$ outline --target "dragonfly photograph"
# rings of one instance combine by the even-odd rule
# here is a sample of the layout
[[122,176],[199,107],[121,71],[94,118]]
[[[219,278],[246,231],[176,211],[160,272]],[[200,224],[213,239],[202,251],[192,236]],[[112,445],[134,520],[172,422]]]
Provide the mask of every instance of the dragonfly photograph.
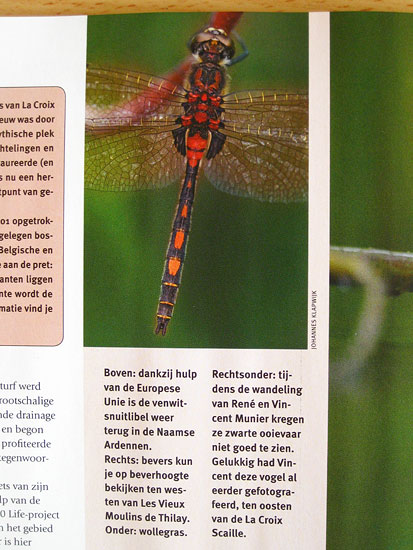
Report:
[[85,205],[85,345],[105,347],[177,347],[304,349],[307,345],[308,187],[308,16],[304,14],[148,14],[89,17],[86,102]]

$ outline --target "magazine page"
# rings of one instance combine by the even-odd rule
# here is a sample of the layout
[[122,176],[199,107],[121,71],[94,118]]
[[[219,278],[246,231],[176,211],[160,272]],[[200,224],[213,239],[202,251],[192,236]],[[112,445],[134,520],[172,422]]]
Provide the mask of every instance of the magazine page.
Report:
[[84,77],[86,36],[86,18],[70,18],[0,19],[1,66],[0,111],[0,187],[1,191],[0,236],[0,309],[1,329],[0,428],[1,432],[0,547],[28,547],[37,549],[80,548],[84,547],[83,352],[82,348],[83,208]]
[[4,546],[47,548],[243,548],[321,548],[325,547],[328,371],[329,143],[329,19],[327,14],[224,14],[149,14],[88,18],[66,18],[1,20],[3,44],[18,36],[18,45],[2,63],[1,114],[1,301],[3,374],[1,380],[2,476],[0,537]]
[[[328,16],[244,14],[235,26],[234,44],[227,39],[229,22],[207,14],[145,15],[89,18],[85,174],[85,353],[87,547],[91,549],[118,548],[272,548],[276,539],[278,548],[323,548],[325,541],[328,285]],[[179,62],[188,44],[196,58],[181,78]],[[244,41],[251,55],[232,66],[231,60],[242,54]],[[211,114],[209,143],[204,135],[202,121]],[[221,53],[229,58],[226,65],[212,63]],[[156,70],[165,80],[147,72]]]

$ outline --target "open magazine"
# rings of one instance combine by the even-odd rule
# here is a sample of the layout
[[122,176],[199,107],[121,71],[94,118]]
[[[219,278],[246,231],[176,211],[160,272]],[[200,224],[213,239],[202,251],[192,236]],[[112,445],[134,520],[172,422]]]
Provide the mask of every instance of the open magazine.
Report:
[[2,40],[15,46],[1,61],[0,116],[0,229],[1,409],[0,545],[9,547],[111,549],[319,549],[325,547],[327,451],[329,194],[329,17],[325,14],[276,14],[203,13],[25,19],[0,19]]

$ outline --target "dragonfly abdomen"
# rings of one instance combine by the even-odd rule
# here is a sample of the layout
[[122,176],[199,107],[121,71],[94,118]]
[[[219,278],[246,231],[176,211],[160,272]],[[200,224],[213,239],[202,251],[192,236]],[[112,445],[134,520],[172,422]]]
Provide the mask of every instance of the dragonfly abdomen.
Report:
[[201,159],[205,151],[207,140],[197,134],[187,139],[187,162],[185,175],[173,224],[167,252],[161,286],[161,290],[157,314],[157,324],[154,333],[166,334],[167,327],[172,315],[178,292],[181,279],[191,221],[191,217],[198,171]]

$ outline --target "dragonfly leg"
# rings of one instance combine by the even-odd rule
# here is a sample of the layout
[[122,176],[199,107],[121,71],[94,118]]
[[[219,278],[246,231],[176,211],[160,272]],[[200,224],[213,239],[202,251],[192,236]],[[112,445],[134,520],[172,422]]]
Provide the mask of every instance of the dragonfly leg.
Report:
[[222,149],[226,140],[226,136],[217,130],[211,132],[211,138],[208,150],[206,156],[207,160],[214,158]]
[[185,156],[186,152],[186,136],[187,128],[183,127],[181,127],[172,131],[173,136],[174,140],[174,144],[178,152],[184,156]]

